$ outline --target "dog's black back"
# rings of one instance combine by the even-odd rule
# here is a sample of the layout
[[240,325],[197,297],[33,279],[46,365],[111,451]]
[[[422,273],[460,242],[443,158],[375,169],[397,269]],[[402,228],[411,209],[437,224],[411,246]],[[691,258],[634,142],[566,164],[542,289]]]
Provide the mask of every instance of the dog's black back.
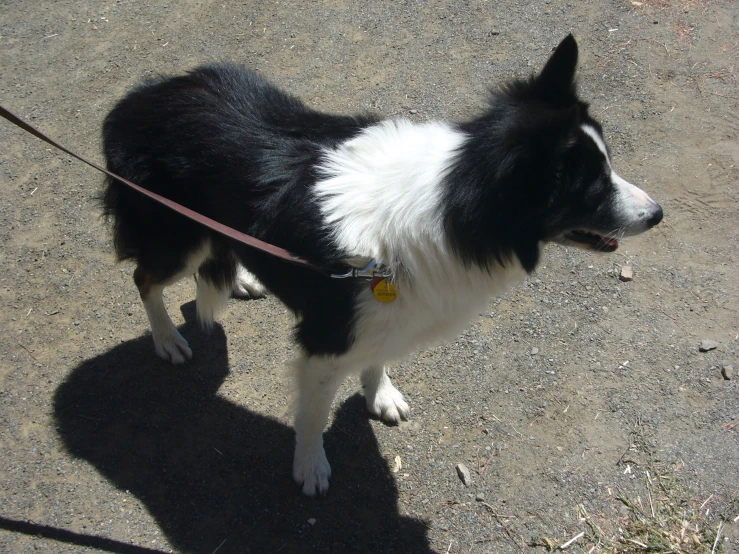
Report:
[[[335,116],[316,112],[244,68],[222,65],[202,67],[184,76],[150,81],[133,90],[115,106],[106,119],[103,128],[104,149],[109,169],[141,186],[236,229],[296,253],[324,266],[336,266],[343,257],[323,228],[321,217],[310,189],[317,177],[313,172],[322,151],[352,137],[375,120],[370,117]],[[344,351],[348,346],[354,290],[353,283],[329,283],[325,277],[288,264],[224,238],[113,180],[109,178],[103,197],[104,213],[113,219],[115,249],[119,260],[132,259],[155,281],[165,281],[183,268],[188,255],[209,239],[214,253],[200,270],[200,276],[220,286],[231,286],[237,258],[252,270],[263,283],[305,321],[330,317],[333,325],[343,320],[343,331],[337,331],[331,339],[312,337],[303,323],[298,327],[298,340],[310,351]]]

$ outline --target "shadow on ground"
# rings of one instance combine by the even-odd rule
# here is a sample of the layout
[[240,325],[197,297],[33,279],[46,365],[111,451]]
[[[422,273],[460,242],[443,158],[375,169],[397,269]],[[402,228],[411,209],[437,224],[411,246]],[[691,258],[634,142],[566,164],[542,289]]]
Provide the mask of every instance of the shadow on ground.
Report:
[[[344,402],[324,440],[335,475],[327,498],[304,499],[290,476],[294,436],[292,429],[215,395],[229,371],[224,331],[218,326],[206,337],[190,322],[184,328],[197,357],[183,369],[166,366],[155,358],[148,336],[124,344],[77,367],[57,391],[54,406],[60,434],[69,452],[87,461],[121,490],[129,491],[144,503],[173,546],[183,552],[255,553],[274,552],[431,552],[422,522],[397,513],[397,491],[369,424],[362,397],[357,395]],[[192,303],[183,307],[187,322],[194,320]]]

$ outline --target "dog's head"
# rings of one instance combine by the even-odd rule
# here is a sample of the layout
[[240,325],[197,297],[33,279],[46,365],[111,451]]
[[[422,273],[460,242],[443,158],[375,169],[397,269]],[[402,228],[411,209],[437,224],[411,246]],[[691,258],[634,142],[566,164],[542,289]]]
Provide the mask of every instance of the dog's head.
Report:
[[550,211],[544,229],[544,240],[606,252],[616,251],[620,238],[641,233],[657,225],[663,217],[662,208],[641,189],[621,178],[614,170],[609,149],[604,140],[601,125],[588,114],[587,105],[576,98],[574,80],[578,54],[576,41],[570,34],[559,45],[541,72],[532,82],[535,92],[555,105],[567,104],[576,116],[562,139],[559,177],[550,196]]
[[604,252],[615,251],[622,237],[639,234],[658,224],[662,218],[662,209],[645,192],[621,178],[614,170],[600,124],[588,113],[588,105],[577,97],[575,82],[578,51],[575,39],[570,34],[557,47],[541,72],[527,80],[514,81],[492,95],[490,109],[480,117],[459,127],[469,137],[450,175],[455,191],[447,197],[447,225],[455,247],[465,260],[487,266],[491,259],[503,263],[514,254],[526,270],[533,271],[538,261],[541,243],[554,242]]

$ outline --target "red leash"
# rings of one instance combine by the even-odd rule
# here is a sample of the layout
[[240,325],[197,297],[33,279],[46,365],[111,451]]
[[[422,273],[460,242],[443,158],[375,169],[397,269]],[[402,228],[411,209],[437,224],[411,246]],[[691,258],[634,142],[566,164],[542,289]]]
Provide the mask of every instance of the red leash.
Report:
[[[281,259],[289,263],[319,272],[327,276],[336,278],[351,277],[370,277],[371,275],[360,274],[363,270],[352,269],[348,274],[335,274],[325,268],[318,266],[303,258],[295,255],[284,249],[268,243],[222,224],[175,202],[150,191],[86,159],[64,147],[22,120],[4,107],[0,106],[0,115],[12,123],[54,147],[62,151],[163,205],[204,226],[229,238]],[[375,266],[374,261],[366,269],[370,270]]]

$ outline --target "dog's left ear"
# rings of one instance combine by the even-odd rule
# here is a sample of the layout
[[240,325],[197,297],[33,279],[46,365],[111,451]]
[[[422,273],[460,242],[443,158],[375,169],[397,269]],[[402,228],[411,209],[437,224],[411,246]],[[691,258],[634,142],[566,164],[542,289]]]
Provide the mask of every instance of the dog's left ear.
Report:
[[578,55],[578,47],[573,35],[569,34],[557,47],[538,76],[534,80],[535,91],[536,95],[542,98],[560,103],[575,99],[575,77]]

